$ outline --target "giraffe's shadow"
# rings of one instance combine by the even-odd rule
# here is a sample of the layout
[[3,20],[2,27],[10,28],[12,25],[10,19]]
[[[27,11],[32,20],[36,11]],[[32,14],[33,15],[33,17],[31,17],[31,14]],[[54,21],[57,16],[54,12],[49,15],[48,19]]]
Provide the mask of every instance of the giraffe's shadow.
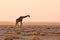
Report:
[[24,30],[21,25],[17,25],[15,29],[15,32],[18,34],[22,34],[20,33]]

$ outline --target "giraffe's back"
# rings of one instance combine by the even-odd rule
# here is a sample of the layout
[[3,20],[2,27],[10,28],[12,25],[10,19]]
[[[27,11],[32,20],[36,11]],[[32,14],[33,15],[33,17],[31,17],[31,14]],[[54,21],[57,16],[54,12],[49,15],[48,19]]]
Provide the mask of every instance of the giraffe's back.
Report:
[[22,21],[23,17],[22,16],[19,18],[15,20],[19,22]]

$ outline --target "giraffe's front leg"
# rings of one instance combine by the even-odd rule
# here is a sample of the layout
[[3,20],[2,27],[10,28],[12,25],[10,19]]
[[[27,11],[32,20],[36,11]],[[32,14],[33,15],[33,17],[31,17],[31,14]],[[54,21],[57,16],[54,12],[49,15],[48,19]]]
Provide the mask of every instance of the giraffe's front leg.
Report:
[[22,20],[20,23],[20,28],[22,25]]

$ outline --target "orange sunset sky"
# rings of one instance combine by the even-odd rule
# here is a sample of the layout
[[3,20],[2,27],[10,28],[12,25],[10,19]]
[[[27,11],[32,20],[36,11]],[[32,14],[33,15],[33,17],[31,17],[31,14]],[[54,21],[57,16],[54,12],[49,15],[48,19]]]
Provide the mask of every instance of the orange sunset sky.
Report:
[[4,21],[15,22],[15,19],[19,17],[19,16],[23,16],[28,14],[32,16],[29,18],[24,19],[24,21],[31,22],[60,22],[60,0],[0,0],[0,21]]

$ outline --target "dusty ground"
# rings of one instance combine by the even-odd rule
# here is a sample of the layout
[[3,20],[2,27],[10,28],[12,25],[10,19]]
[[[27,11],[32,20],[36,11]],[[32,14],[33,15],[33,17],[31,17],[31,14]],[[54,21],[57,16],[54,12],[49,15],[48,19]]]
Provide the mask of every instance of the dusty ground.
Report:
[[58,25],[37,25],[33,26],[35,25],[29,25],[24,26],[20,27],[22,28],[18,27],[15,29],[13,28],[16,28],[12,25],[0,25],[0,40],[60,40],[60,26]]

